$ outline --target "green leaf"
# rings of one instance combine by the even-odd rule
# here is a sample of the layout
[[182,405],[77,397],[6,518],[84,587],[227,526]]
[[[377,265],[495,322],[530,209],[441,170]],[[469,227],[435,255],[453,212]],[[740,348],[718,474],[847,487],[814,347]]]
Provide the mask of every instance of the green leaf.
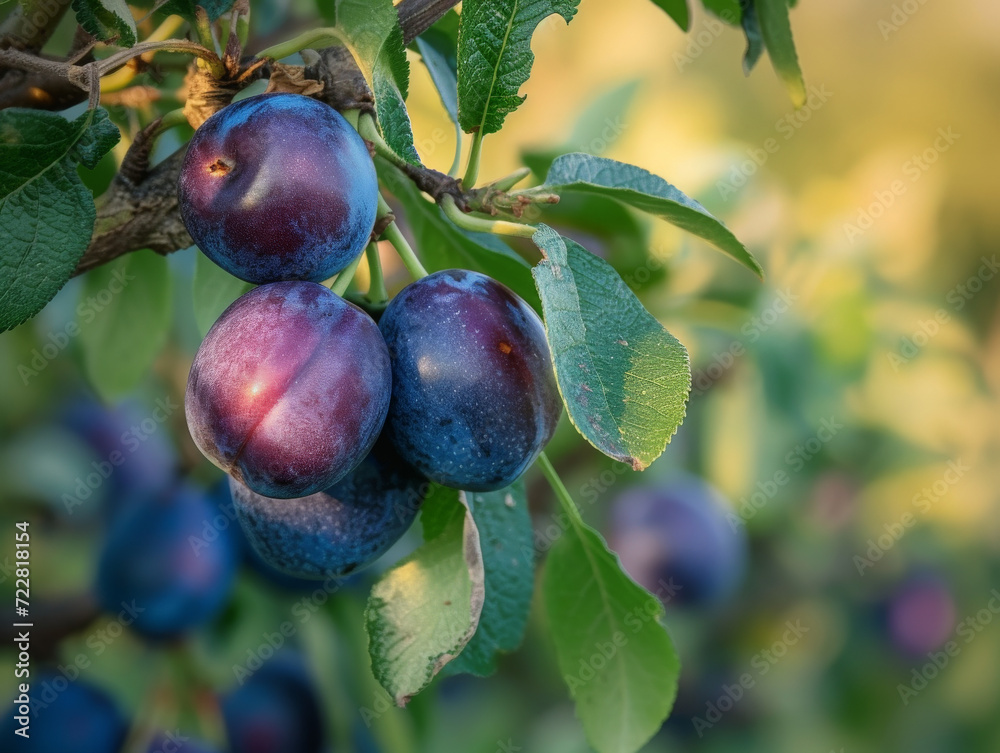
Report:
[[171,279],[166,258],[151,251],[138,251],[87,273],[77,312],[86,373],[92,384],[101,396],[108,400],[113,400],[134,389],[148,373],[154,360],[166,342],[171,322]]
[[761,266],[726,226],[712,215],[701,205],[661,178],[641,168],[604,158],[578,153],[564,155],[554,161],[540,190],[558,193],[570,191],[602,195],[659,217],[711,243],[747,267],[760,277],[763,273]]
[[413,142],[412,129],[405,105],[405,100],[408,94],[409,66],[396,10],[391,0],[338,0],[336,6],[337,27],[345,34],[349,47],[371,88],[375,99],[377,118],[385,140],[397,155],[414,164],[421,164]]
[[800,68],[792,34],[789,17],[789,8],[787,0],[754,0],[755,7],[763,39],[774,68],[784,83],[795,106],[800,107],[805,104],[807,95],[802,72]]
[[690,28],[690,17],[687,4],[687,0],[653,0],[653,2],[671,17],[683,31],[688,31]]
[[445,16],[415,40],[415,44],[437,90],[443,105],[453,122],[458,126],[457,61],[457,41],[458,15],[453,11],[449,11]]
[[757,17],[757,13],[752,0],[740,0],[741,10],[741,25],[747,41],[747,47],[744,54],[743,63],[743,73],[748,76],[759,60],[764,51],[764,43]]
[[234,0],[170,0],[160,9],[163,14],[173,14],[180,15],[189,20],[195,20],[195,8],[199,6],[204,8],[210,19],[214,21],[231,9],[234,4]]
[[479,132],[484,135],[500,131],[507,114],[512,112],[525,100],[517,93],[529,77],[534,59],[530,44],[536,26],[551,14],[558,13],[568,24],[576,12],[579,0],[465,0],[462,10],[458,44],[458,99],[460,124],[466,132]]
[[501,281],[537,309],[540,304],[531,278],[530,265],[497,237],[490,234],[468,232],[457,227],[447,219],[438,205],[425,199],[419,190],[400,171],[378,158],[376,163],[382,185],[401,202],[421,260],[430,271],[457,268],[479,271]]
[[5,240],[0,251],[0,332],[10,329],[38,313],[68,280],[90,241],[96,216],[93,197],[77,175],[77,163],[92,169],[120,138],[119,130],[109,119],[105,110],[99,108],[86,112],[74,121],[69,121],[57,114],[23,109],[8,109],[0,112],[0,229]]
[[435,486],[424,504],[422,514],[426,542],[415,552],[386,573],[373,587],[366,612],[372,670],[377,680],[399,706],[405,705],[411,697],[427,686],[446,664],[458,655],[475,633],[483,607],[484,593],[484,570],[478,530],[458,491]]
[[219,317],[231,303],[255,286],[231,275],[198,250],[196,258],[193,280],[193,299],[195,320],[200,333],[203,337]]
[[484,493],[463,492],[479,533],[484,563],[486,596],[477,631],[459,656],[448,667],[449,673],[466,672],[486,677],[496,671],[496,661],[498,652],[511,652],[520,645],[526,628],[534,587],[534,550],[533,529],[523,482],[519,481],[505,489]]
[[686,349],[650,315],[609,264],[542,224],[532,239],[546,257],[532,272],[541,298],[546,330],[560,392],[573,425],[593,446],[612,458],[629,464],[636,470],[644,469],[661,454],[684,417],[691,376]]
[[741,21],[742,13],[740,5],[740,0],[702,0],[703,6],[719,18],[725,22],[734,25],[739,25]]
[[561,673],[567,683],[590,744],[600,753],[635,753],[658,731],[673,705],[681,665],[671,640],[661,622],[664,609],[657,599],[633,582],[622,570],[617,557],[609,550],[600,535],[580,521],[578,511],[568,513],[572,524],[549,551],[542,582],[542,594]]
[[80,25],[89,33],[101,41],[114,41],[122,46],[131,47],[136,43],[136,23],[125,0],[72,0],[71,6]]

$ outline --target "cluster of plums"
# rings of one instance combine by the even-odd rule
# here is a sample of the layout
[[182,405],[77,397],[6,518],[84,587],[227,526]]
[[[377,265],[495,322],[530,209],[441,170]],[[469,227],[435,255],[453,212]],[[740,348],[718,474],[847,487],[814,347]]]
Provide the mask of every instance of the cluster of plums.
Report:
[[322,578],[345,575],[373,561],[407,531],[431,482],[472,491],[503,489],[522,474],[552,436],[561,408],[543,327],[534,310],[504,286],[476,271],[443,270],[412,283],[388,304],[377,323],[365,312],[318,283],[350,265],[371,240],[378,200],[378,183],[367,145],[341,115],[323,103],[295,94],[266,94],[240,100],[207,119],[191,140],[179,183],[180,206],[188,230],[202,251],[231,274],[259,285],[233,303],[211,328],[193,360],[184,403],[193,441],[212,462],[230,474],[236,512],[258,554],[279,570],[298,576]]
[[[228,753],[321,753],[326,740],[319,696],[302,655],[287,647],[277,654],[246,680],[218,699],[225,730]],[[0,731],[10,750],[31,753],[121,753],[129,736],[129,722],[112,698],[101,688],[82,679],[69,682],[60,674],[44,671],[32,679],[32,702],[37,705],[32,715],[29,738],[15,736],[13,715],[7,715]],[[153,733],[144,750],[148,753],[216,753],[217,749],[182,734],[161,731]]]

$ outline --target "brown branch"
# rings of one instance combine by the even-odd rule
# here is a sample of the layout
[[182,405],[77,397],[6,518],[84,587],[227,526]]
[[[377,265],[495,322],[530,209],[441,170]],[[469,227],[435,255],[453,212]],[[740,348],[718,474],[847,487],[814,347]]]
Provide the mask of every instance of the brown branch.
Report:
[[[183,159],[183,148],[150,170],[143,160],[148,159],[149,143],[145,138],[153,138],[155,129],[151,127],[133,143],[117,176],[108,190],[97,202],[97,220],[93,237],[74,274],[80,274],[135,250],[147,248],[163,254],[189,247],[192,241],[180,217],[176,187]],[[349,53],[345,57],[343,48],[335,47],[319,51],[318,60],[307,68],[306,75],[324,83],[324,90],[317,97],[339,110],[356,109],[373,111],[373,98]],[[457,4],[458,0],[405,0],[397,6],[405,39],[411,40]],[[415,167],[407,174],[424,190],[433,196],[456,192],[455,180],[429,169]]]

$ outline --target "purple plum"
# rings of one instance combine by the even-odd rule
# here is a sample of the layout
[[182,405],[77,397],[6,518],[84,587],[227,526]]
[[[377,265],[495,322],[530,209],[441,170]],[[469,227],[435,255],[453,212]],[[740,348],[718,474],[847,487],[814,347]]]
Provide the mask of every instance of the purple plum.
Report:
[[430,275],[406,287],[388,306],[378,323],[391,354],[393,390],[386,430],[401,457],[430,479],[451,487],[474,491],[496,490],[511,484],[531,465],[553,434],[562,408],[543,326],[531,307],[506,287],[485,275],[465,270],[446,270]]
[[298,499],[271,499],[255,493],[234,479],[230,480],[235,510],[251,545],[264,561],[277,570],[292,576],[322,579],[346,576],[370,564],[398,541],[411,525],[428,490],[428,482],[403,463],[383,441],[354,471],[325,491]]
[[321,281],[344,269],[366,246],[376,218],[378,187],[374,166],[365,142],[337,111],[325,104],[299,94],[273,93],[249,97],[223,108],[201,125],[190,142],[179,180],[179,202],[184,223],[198,247],[211,259],[236,277],[255,283],[295,280]]
[[375,444],[387,412],[392,387],[388,351],[372,318],[321,285],[308,282],[285,282],[259,286],[236,300],[214,324],[196,354],[188,380],[185,403],[188,426],[195,443],[212,462],[261,495],[278,498],[304,497],[330,487],[357,466]]

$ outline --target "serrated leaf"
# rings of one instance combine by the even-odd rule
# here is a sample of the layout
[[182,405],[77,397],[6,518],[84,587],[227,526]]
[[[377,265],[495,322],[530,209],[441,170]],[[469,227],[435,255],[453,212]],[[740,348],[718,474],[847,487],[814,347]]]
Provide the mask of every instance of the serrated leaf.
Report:
[[136,43],[137,35],[135,20],[125,0],[72,0],[72,6],[78,22],[86,31],[101,41],[114,41],[121,46],[130,47]]
[[754,0],[757,17],[763,39],[773,66],[784,83],[795,106],[800,107],[806,103],[806,90],[795,47],[789,17],[789,8],[787,0]]
[[213,324],[231,303],[255,286],[231,275],[199,251],[196,257],[193,279],[193,301],[195,321],[200,334],[204,337]]
[[545,326],[559,389],[573,425],[594,447],[612,458],[629,464],[636,470],[642,470],[661,454],[684,417],[691,380],[689,361],[685,348],[650,315],[609,264],[542,224],[532,239],[546,257],[532,271],[541,298]]
[[575,14],[579,0],[464,0],[462,10],[458,46],[458,99],[460,124],[466,132],[479,132],[484,135],[500,131],[507,114],[513,112],[525,100],[518,92],[529,77],[534,59],[531,49],[531,38],[538,24],[552,14],[560,14],[568,24]]
[[538,299],[531,277],[529,264],[499,239],[491,234],[471,233],[457,227],[446,218],[438,205],[425,199],[413,183],[395,168],[378,158],[376,162],[380,180],[385,188],[401,202],[406,212],[406,219],[414,238],[417,251],[423,263],[430,271],[457,268],[479,271],[504,283],[537,309]]
[[581,522],[576,511],[568,514],[573,523],[555,543],[548,554],[542,582],[542,594],[561,673],[568,686],[589,742],[600,753],[636,753],[659,729],[674,703],[681,665],[669,635],[660,622],[665,612],[658,600],[631,580],[623,571],[618,560],[595,531]]
[[169,0],[161,9],[162,13],[179,15],[189,20],[195,20],[195,9],[199,6],[204,8],[210,20],[214,21],[231,9],[234,4],[234,0]]
[[706,240],[744,265],[759,276],[764,275],[761,266],[724,224],[713,216],[700,204],[661,178],[641,168],[612,160],[579,153],[562,155],[552,163],[541,190],[559,193],[570,191],[603,195],[659,217],[678,227]]
[[166,258],[151,251],[138,251],[87,273],[77,312],[85,367],[89,380],[101,396],[110,401],[120,397],[135,388],[149,372],[152,364],[166,342],[171,322],[171,278]]
[[520,645],[527,625],[534,587],[534,551],[533,530],[523,481],[519,481],[509,487],[498,491],[483,493],[463,492],[479,533],[484,563],[486,597],[477,630],[462,652],[448,667],[449,673],[465,672],[487,677],[496,670],[497,653],[513,651]]
[[0,332],[10,329],[38,313],[68,280],[90,241],[96,216],[93,197],[77,175],[77,163],[92,169],[103,154],[111,149],[121,136],[102,108],[88,111],[72,122],[54,113],[12,108],[0,112],[0,229],[5,240],[0,252]]
[[748,76],[756,65],[764,51],[764,43],[757,17],[757,13],[752,0],[740,0],[741,12],[741,24],[747,43],[743,61],[743,73]]
[[372,670],[377,680],[399,706],[405,705],[411,697],[426,687],[445,665],[460,653],[475,632],[482,612],[484,595],[484,570],[478,530],[458,491],[435,486],[424,503],[422,513],[426,542],[411,555],[384,574],[372,589],[366,612],[366,621]]
[[690,29],[690,18],[687,0],[653,0],[653,2],[672,18],[682,30],[687,31]]
[[350,49],[373,91],[378,120],[384,139],[398,156],[414,164],[421,164],[413,142],[412,129],[405,105],[405,100],[408,94],[409,66],[396,10],[391,0],[338,0],[336,4],[337,26],[346,36]]

